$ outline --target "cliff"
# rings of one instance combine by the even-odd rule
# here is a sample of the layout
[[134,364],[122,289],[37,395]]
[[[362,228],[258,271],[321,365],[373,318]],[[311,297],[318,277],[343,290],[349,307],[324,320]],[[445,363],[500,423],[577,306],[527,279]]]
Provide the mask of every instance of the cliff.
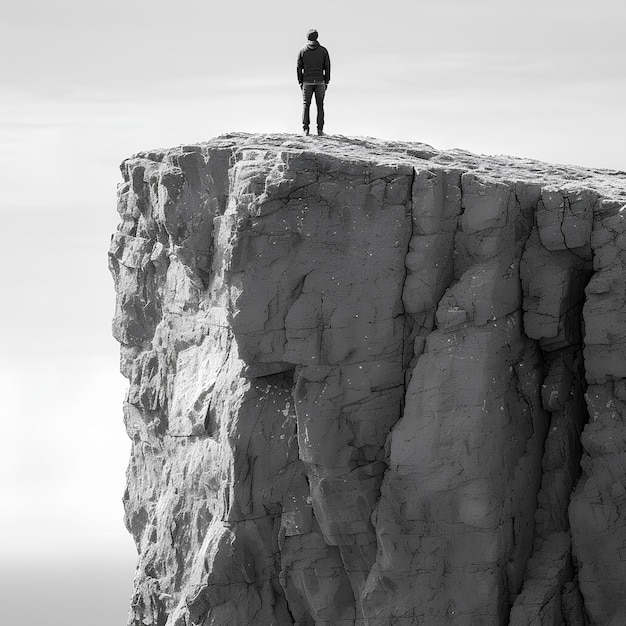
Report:
[[113,331],[121,346],[121,370],[130,383],[123,411],[132,446],[125,503],[127,524],[139,553],[129,625],[281,625],[623,626],[626,604],[626,174],[434,149],[429,146],[337,137],[309,138],[231,134],[197,145],[141,153],[123,162],[119,199],[120,222],[108,256],[118,296]]

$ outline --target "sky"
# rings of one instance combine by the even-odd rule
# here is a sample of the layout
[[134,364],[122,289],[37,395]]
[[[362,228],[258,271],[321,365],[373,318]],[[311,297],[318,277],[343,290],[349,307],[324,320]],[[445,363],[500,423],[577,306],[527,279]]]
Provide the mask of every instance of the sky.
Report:
[[125,382],[118,372],[118,348],[110,332],[115,297],[107,266],[107,247],[117,223],[116,198],[120,162],[140,150],[202,141],[229,131],[300,133],[300,95],[294,66],[308,28],[316,27],[331,56],[332,74],[326,100],[326,131],[331,134],[424,142],[440,149],[459,148],[482,154],[509,154],[558,163],[626,170],[626,79],[625,4],[607,0],[528,0],[524,3],[501,0],[388,0],[376,4],[353,0],[212,2],[195,0],[21,0],[4,7],[0,28],[0,208],[4,294],[0,323],[0,420],[0,476],[3,498],[0,519],[0,598],[3,623],[79,625],[106,626],[125,623],[135,562],[134,546],[124,527],[121,501],[130,446],[121,421]]

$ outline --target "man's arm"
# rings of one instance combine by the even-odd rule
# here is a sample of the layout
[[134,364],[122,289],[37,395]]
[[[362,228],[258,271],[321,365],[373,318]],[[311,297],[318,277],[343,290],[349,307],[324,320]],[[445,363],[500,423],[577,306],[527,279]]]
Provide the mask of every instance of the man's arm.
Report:
[[330,81],[330,71],[331,67],[330,63],[330,59],[328,51],[326,49],[326,53],[324,61],[324,79],[327,86]]
[[303,57],[302,52],[301,50],[298,54],[297,63],[297,76],[298,82],[302,87],[303,79],[303,70],[304,72]]

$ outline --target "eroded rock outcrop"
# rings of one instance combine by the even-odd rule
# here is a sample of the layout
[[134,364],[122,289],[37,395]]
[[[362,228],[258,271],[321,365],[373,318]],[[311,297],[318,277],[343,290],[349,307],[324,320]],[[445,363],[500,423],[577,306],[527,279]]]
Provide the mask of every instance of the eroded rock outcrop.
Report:
[[110,263],[118,294],[113,333],[121,344],[121,370],[130,382],[124,413],[132,448],[125,499],[127,524],[140,552],[129,622],[133,626],[330,624],[360,625],[619,626],[626,609],[626,175],[454,151],[441,153],[427,146],[341,138],[229,135],[198,145],[139,154],[123,163],[119,200],[120,225],[111,242]]

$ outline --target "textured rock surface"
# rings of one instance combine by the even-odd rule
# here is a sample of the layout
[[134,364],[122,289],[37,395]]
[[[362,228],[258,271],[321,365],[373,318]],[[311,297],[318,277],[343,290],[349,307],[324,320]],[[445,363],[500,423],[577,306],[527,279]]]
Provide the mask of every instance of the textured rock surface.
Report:
[[480,157],[461,151],[439,152],[428,146],[341,138],[229,135],[198,145],[141,153],[123,163],[119,200],[120,225],[111,242],[110,262],[118,296],[113,331],[121,346],[121,370],[130,383],[124,413],[132,448],[125,499],[127,525],[136,542],[139,555],[129,625],[333,625],[624,626],[626,599],[626,175],[502,157]]

